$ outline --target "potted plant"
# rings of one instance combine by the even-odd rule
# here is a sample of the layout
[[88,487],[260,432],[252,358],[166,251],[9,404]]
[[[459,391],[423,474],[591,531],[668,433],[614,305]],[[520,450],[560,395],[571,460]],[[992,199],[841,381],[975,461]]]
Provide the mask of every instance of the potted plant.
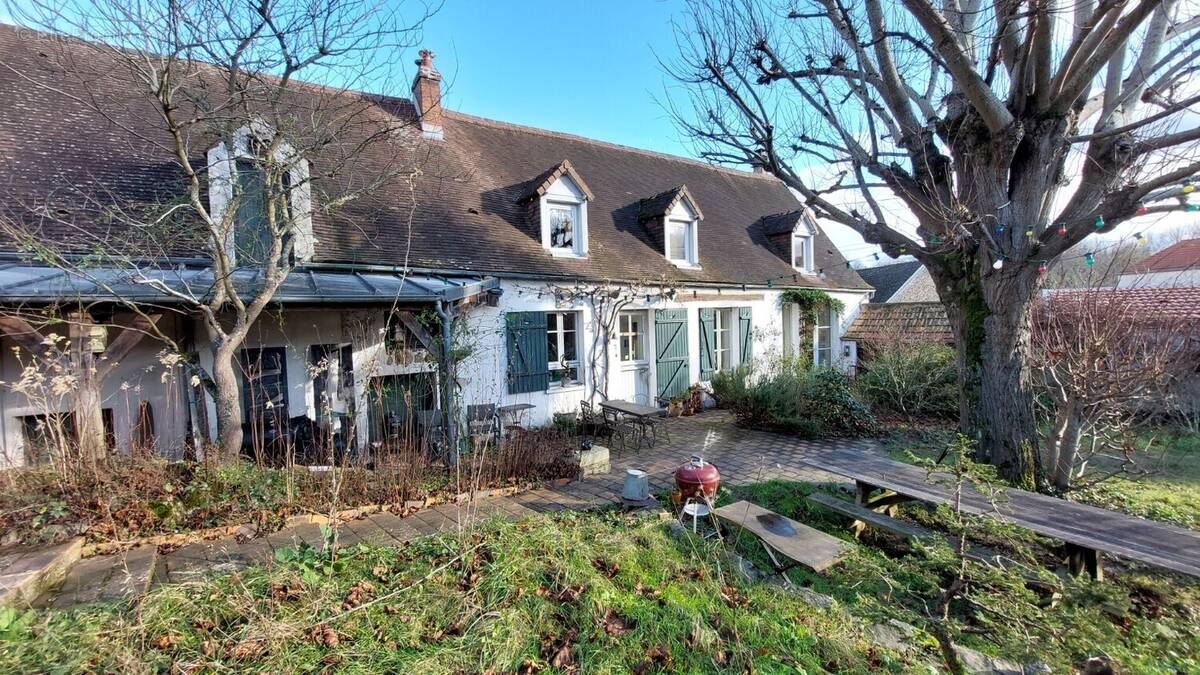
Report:
[[684,394],[681,393],[671,397],[667,402],[667,413],[669,417],[679,417],[683,412],[683,402]]

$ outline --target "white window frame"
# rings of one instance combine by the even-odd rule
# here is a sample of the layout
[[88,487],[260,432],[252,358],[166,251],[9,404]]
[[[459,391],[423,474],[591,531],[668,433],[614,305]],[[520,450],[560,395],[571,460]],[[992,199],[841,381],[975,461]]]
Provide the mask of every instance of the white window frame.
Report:
[[[813,243],[814,239],[813,234],[805,229],[798,229],[793,231],[791,238],[791,263],[794,269],[803,272],[811,272],[813,269]],[[803,255],[803,264],[796,266],[796,256],[798,249]]]
[[739,323],[736,309],[730,308],[720,308],[714,310],[714,328],[713,365],[714,372],[730,370],[738,366],[740,351],[740,344],[738,332]]
[[[696,252],[697,248],[697,219],[668,218],[664,232],[665,254],[669,261],[680,267],[698,267]],[[684,258],[671,258],[671,231],[676,228],[683,228],[685,254]]]
[[[834,363],[834,328],[837,324],[836,313],[831,309],[827,309],[823,312],[819,312],[813,330],[813,347],[812,362],[814,367],[832,367]],[[823,328],[827,331],[829,345],[822,347],[820,341],[820,332]],[[827,352],[827,362],[821,362],[821,351]]]
[[[547,340],[555,339],[557,350],[561,360],[548,362],[548,368],[551,374],[549,384],[551,388],[583,384],[583,375],[579,351],[581,347],[581,330],[582,322],[581,313],[577,311],[555,311],[546,313],[547,325]],[[567,332],[571,332],[575,334],[575,358],[570,360],[563,360],[561,356],[565,350],[565,336]],[[565,369],[575,369],[575,378],[564,385],[561,378],[555,375],[555,371],[561,371]],[[574,318],[574,327],[569,331],[564,328],[564,318],[569,315]],[[555,322],[557,327],[553,329],[549,326],[551,315],[558,317]]]
[[[580,187],[565,174],[555,181],[540,199],[540,215],[542,246],[555,257],[586,257],[588,250],[587,201],[586,196]],[[564,208],[572,209],[575,217],[572,247],[553,247],[551,240],[551,212],[553,208]]]
[[[209,211],[214,220],[221,221],[229,205],[233,202],[237,176],[236,163],[240,160],[257,160],[253,150],[252,138],[270,138],[274,133],[273,129],[261,120],[256,120],[234,132],[231,149],[224,140],[207,151],[209,182]],[[312,259],[317,241],[313,235],[311,191],[309,163],[307,159],[302,158],[293,162],[289,177],[293,217],[293,254],[298,264]],[[235,241],[236,234],[231,227],[226,240],[226,253],[234,266],[238,265]],[[284,164],[297,153],[289,144],[283,142],[277,150],[275,160]]]
[[[648,313],[644,310],[621,311],[618,316],[618,354],[620,362],[624,364],[648,364],[647,346],[648,322]],[[636,344],[637,358],[626,358],[626,344],[630,346],[630,352],[635,352],[633,348]],[[634,319],[637,319],[635,330],[634,326]]]

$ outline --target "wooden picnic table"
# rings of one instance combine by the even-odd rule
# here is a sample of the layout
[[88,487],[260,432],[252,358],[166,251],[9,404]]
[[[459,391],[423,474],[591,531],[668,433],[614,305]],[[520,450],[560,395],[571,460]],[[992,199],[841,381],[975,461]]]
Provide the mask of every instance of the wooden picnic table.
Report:
[[[962,507],[964,512],[996,519],[1065,542],[1067,546],[1067,560],[1074,572],[1086,571],[1098,578],[1103,577],[1098,552],[1103,552],[1200,578],[1200,532],[1177,526],[1022,490],[1007,488],[992,501],[968,484],[963,486]],[[856,480],[859,504],[879,511],[904,500],[916,500],[936,504],[954,505],[955,488],[953,477],[945,474],[931,474],[923,468],[895,461],[871,452],[844,450],[816,451],[801,460],[804,464]],[[871,496],[882,489],[883,495]]]

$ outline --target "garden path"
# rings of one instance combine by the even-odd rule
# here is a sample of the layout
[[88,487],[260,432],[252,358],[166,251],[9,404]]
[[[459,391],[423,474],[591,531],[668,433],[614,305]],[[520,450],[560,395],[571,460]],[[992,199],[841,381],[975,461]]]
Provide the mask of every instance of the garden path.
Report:
[[[545,487],[506,497],[489,497],[462,504],[447,504],[425,509],[403,519],[385,511],[347,522],[338,528],[338,546],[349,546],[361,541],[380,544],[400,544],[415,538],[468,526],[475,521],[497,514],[513,520],[540,513],[567,510],[583,510],[607,505],[619,500],[627,467],[647,471],[653,493],[671,488],[674,469],[702,450],[707,439],[712,439],[704,458],[718,467],[726,484],[747,484],[772,479],[823,482],[844,482],[844,478],[803,465],[802,459],[809,453],[842,449],[869,450],[875,446],[871,441],[838,439],[807,441],[784,435],[737,428],[726,411],[709,411],[701,415],[665,420],[671,440],[661,440],[653,447],[612,454],[610,473],[593,475],[561,487]],[[318,548],[324,542],[320,524],[301,524],[259,538],[229,537],[192,543],[153,559],[131,552],[92,558],[72,569],[63,585],[54,594],[41,598],[38,603],[65,606],[92,601],[118,599],[140,593],[154,584],[187,582],[209,574],[234,571],[252,564],[274,561],[275,550],[305,542]]]

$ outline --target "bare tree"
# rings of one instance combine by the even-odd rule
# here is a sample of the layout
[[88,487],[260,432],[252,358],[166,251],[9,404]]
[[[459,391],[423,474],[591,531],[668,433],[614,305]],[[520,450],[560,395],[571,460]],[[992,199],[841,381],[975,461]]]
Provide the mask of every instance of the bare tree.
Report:
[[[905,0],[889,5],[876,0],[792,0],[775,3],[746,0],[692,0],[689,23],[678,28],[679,57],[666,66],[690,95],[690,103],[671,105],[681,129],[696,142],[702,156],[714,162],[761,166],[795,190],[819,216],[848,226],[892,256],[911,254],[930,270],[955,331],[962,382],[960,424],[980,440],[978,453],[1012,480],[1035,480],[1035,418],[1029,366],[1029,317],[1044,267],[1094,232],[1104,232],[1137,215],[1183,208],[1156,202],[1191,192],[1184,184],[1200,167],[1196,144],[1200,131],[1189,111],[1200,99],[1187,83],[1197,64],[1200,21],[1192,5],[1178,0],[1083,0],[1069,4],[1045,1]],[[906,216],[889,211],[889,200],[901,204]],[[905,219],[915,222],[915,237],[906,233]]]
[[1200,348],[1189,320],[1143,300],[1140,292],[1102,288],[1054,292],[1036,304],[1033,325],[1034,385],[1050,422],[1043,455],[1049,480],[1056,490],[1067,491],[1098,452],[1123,458],[1123,468],[1136,467],[1130,426],[1137,415],[1169,412],[1172,388],[1194,373]]
[[[149,178],[159,183],[131,194],[126,186],[81,179],[53,187],[10,219],[9,236],[51,263],[86,275],[88,264],[126,269],[127,280],[156,289],[202,322],[213,357],[212,374],[204,374],[215,399],[220,449],[228,455],[241,451],[243,421],[235,359],[248,334],[291,271],[316,248],[312,224],[315,219],[355,228],[351,204],[365,202],[389,187],[400,186],[393,194],[407,195],[419,168],[419,131],[405,132],[414,120],[395,111],[386,100],[357,90],[385,86],[397,55],[412,46],[432,8],[420,4],[410,14],[391,4],[354,0],[277,1],[197,0],[163,3],[140,0],[82,0],[65,4],[35,0],[9,7],[25,24],[71,38],[48,39],[45,52],[65,79],[49,80],[12,68],[33,87],[43,87],[104,118],[130,147],[130,156],[153,166],[168,166]],[[209,282],[195,286],[167,281],[152,269],[155,261],[197,255],[212,270]],[[66,199],[94,215],[84,223],[41,205]],[[382,210],[414,207],[414,203],[374,204]],[[69,231],[68,237],[45,238],[45,231]],[[140,313],[140,304],[114,297]],[[322,85],[300,82],[301,76],[321,81]]]

